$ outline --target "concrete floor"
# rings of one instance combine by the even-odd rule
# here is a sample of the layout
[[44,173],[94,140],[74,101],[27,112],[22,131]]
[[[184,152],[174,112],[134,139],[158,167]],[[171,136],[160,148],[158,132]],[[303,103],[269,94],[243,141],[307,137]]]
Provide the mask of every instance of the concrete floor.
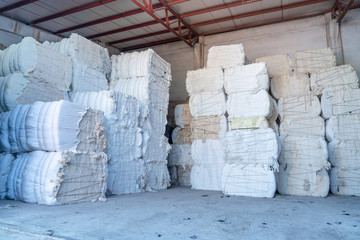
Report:
[[110,197],[106,202],[87,203],[61,206],[42,206],[14,201],[0,200],[0,239],[200,239],[335,239],[360,239],[360,197],[353,197],[331,196],[324,198],[285,196],[278,195],[272,199],[225,196],[221,192],[211,191],[197,191],[179,187],[157,192]]

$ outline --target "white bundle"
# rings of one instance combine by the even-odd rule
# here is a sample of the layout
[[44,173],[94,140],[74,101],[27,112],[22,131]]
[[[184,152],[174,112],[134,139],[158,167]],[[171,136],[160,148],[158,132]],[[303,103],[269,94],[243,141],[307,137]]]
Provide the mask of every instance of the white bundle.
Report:
[[276,190],[276,186],[275,175],[273,171],[268,171],[260,167],[248,165],[226,164],[224,167],[222,174],[222,192],[225,194],[242,196],[255,197],[263,197],[270,198],[274,197]]
[[224,85],[224,76],[222,68],[218,67],[213,67],[215,68],[206,68],[190,71],[187,72],[186,83],[186,87],[187,91],[190,95],[198,93],[207,92],[216,92],[223,89]]
[[261,116],[257,117],[250,117],[252,118],[246,117],[238,117],[230,119],[229,120],[229,128],[230,130],[249,129],[259,129],[269,128],[269,126],[270,126],[268,121],[264,116]]
[[191,125],[191,140],[200,139],[204,141],[207,139],[215,139],[215,140],[220,138],[226,133],[227,129],[227,123],[226,118],[223,114],[222,116],[210,116],[198,117],[192,118]]
[[250,94],[254,94],[262,90],[269,90],[269,79],[265,63],[255,63],[257,64],[242,65],[238,65],[231,67],[225,68],[224,77],[224,82],[225,92],[228,94],[242,92],[250,92]]
[[108,87],[108,82],[105,75],[101,72],[93,69],[88,66],[81,63],[75,62],[73,62],[73,79],[71,87],[73,91],[97,91],[106,90],[110,87]]
[[280,135],[285,136],[283,135],[305,136],[313,136],[324,137],[325,135],[325,124],[324,119],[319,116],[318,117],[308,118],[299,118],[287,120],[287,118],[282,119],[280,126]]
[[183,128],[177,127],[173,130],[171,138],[172,138],[172,142],[175,144],[191,144],[192,140],[191,139],[191,130],[190,126],[185,127],[187,128]]
[[190,96],[189,104],[190,110],[192,117],[197,117],[213,115],[217,115],[219,116],[225,114],[226,110],[226,97],[223,91],[217,91],[215,92],[205,92],[194,94]]
[[310,83],[311,81],[311,89],[316,95],[320,95],[325,91],[335,91],[344,89],[355,88],[359,88],[359,80],[356,72],[351,65],[343,65],[335,67],[320,70],[316,72],[311,74]]
[[12,163],[15,158],[14,155],[1,153],[0,156],[0,199],[4,199],[6,195],[7,189],[7,183],[8,175],[11,169]]
[[320,103],[318,97],[312,94],[306,94],[308,95],[290,97],[284,98],[279,99],[278,104],[279,111],[279,115],[280,119],[286,118],[289,120],[291,120],[299,118],[314,118],[319,116],[321,112],[321,108]]
[[266,90],[260,90],[257,94],[243,93],[241,92],[237,93],[233,93],[228,96],[228,99],[226,104],[226,108],[229,115],[229,119],[240,117],[247,118],[257,117],[262,116],[267,118],[271,116],[272,112],[272,106],[270,97]]
[[146,189],[147,191],[167,189],[170,185],[170,177],[166,161],[164,162],[165,161],[161,162],[149,162],[145,164],[147,173],[145,182],[146,184]]
[[209,49],[207,59],[207,66],[208,68],[217,67],[223,67],[223,68],[240,64],[240,65],[244,65],[245,61],[245,56],[244,49],[242,44],[233,44],[231,45],[213,46]]
[[328,141],[332,141],[336,139],[341,140],[353,140],[360,139],[360,114],[350,114],[346,115],[333,116],[330,119],[326,121],[326,137]]
[[360,170],[359,168],[355,169],[351,169],[347,168],[347,169],[335,167],[333,168],[332,168],[330,172],[331,186],[330,188],[332,193],[336,195],[345,195],[360,196]]
[[193,165],[193,161],[191,157],[191,144],[172,144],[171,146],[171,150],[169,156],[169,161],[168,165],[171,166],[183,165],[181,166],[189,165]]
[[249,165],[252,166],[260,166],[266,170],[269,171],[269,170],[278,171],[278,164],[277,160],[279,156],[281,147],[279,143],[278,139],[275,133],[272,129],[268,128],[269,129],[247,130],[239,130],[231,131],[227,132],[224,138],[222,138],[222,144],[225,149],[225,160],[227,164],[233,164],[245,166]]
[[7,197],[11,199],[24,201],[30,203],[35,203],[49,205],[68,204],[72,203],[96,201],[105,199],[107,169],[106,168],[106,154],[102,153],[81,154],[69,152],[51,152],[35,151],[28,153],[22,153],[17,156],[13,163],[8,179],[8,188]]
[[271,92],[273,96],[277,99],[298,96],[305,95],[309,93],[310,91],[310,80],[308,75],[303,73],[293,73],[291,74],[283,75],[279,75],[272,78],[271,81]]
[[289,74],[293,71],[291,63],[291,58],[288,54],[284,54],[282,55],[268,56],[255,59],[256,63],[265,62],[268,70],[269,77],[271,78],[276,76]]
[[321,100],[322,116],[327,119],[334,115],[338,115],[356,113],[360,113],[360,99],[359,97],[360,93],[360,89],[341,89],[343,90],[331,91],[328,92],[326,91],[322,94]]
[[191,122],[191,118],[192,118],[190,111],[189,104],[179,104],[175,106],[174,114],[175,124],[180,127],[183,128],[185,128],[185,126],[189,126]]
[[360,169],[360,156],[359,152],[360,146],[360,140],[358,139],[346,140],[341,140],[335,139],[329,143],[328,144],[329,161],[334,167],[350,169]]
[[325,49],[320,49],[301,51],[295,53],[293,57],[294,64],[295,70],[296,71],[304,73],[312,73],[322,69],[324,69],[336,66],[336,61],[334,53],[332,49],[330,48],[323,48]]
[[170,166],[169,169],[171,181],[171,184],[176,186],[180,186],[191,187],[191,179],[190,181],[192,165],[176,165],[174,166]]

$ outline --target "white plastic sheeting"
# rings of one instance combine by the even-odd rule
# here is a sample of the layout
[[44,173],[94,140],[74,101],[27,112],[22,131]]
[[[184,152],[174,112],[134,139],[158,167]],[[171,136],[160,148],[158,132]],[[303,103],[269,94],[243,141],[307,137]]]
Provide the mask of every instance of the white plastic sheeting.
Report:
[[343,90],[331,91],[325,91],[322,96],[321,99],[322,116],[327,119],[334,115],[339,115],[353,113],[360,113],[360,89],[341,89]]
[[324,69],[336,66],[336,59],[333,50],[330,48],[326,48],[322,49],[308,50],[296,52],[293,57],[295,71],[306,73],[312,73],[318,70]]
[[274,197],[276,190],[276,186],[275,175],[273,171],[268,171],[260,167],[248,165],[225,164],[222,174],[222,192],[225,194],[242,196],[255,197],[263,197],[270,198]]
[[293,68],[291,64],[291,57],[287,54],[281,54],[283,55],[268,56],[255,59],[257,63],[264,62],[266,63],[266,66],[268,70],[269,77],[271,78],[276,76],[290,74],[293,70]]
[[360,196],[360,168],[354,169],[347,169],[335,167],[333,168],[332,168],[330,172],[331,186],[330,188],[332,193],[336,195],[349,195]]
[[304,136],[313,136],[324,137],[325,135],[325,122],[323,118],[319,117],[315,117],[311,118],[299,118],[287,120],[287,118],[284,118],[280,124],[280,135],[285,136],[283,135]]
[[190,71],[187,72],[186,83],[186,87],[187,91],[190,95],[198,93],[207,92],[215,92],[223,89],[224,85],[224,76],[223,71],[221,67],[216,67],[212,68],[206,68]]
[[353,140],[360,139],[360,114],[350,114],[348,115],[333,116],[330,119],[326,121],[326,137],[328,141],[332,141],[336,139],[341,140]]
[[15,158],[14,155],[1,153],[0,156],[0,199],[4,199],[6,195],[7,189],[7,182],[9,171],[10,173],[12,163]]
[[299,73],[294,73],[290,74],[284,75],[279,75],[272,78],[271,79],[271,92],[273,96],[277,99],[289,97],[305,95],[309,93],[310,91],[310,80],[308,75],[307,74]]
[[231,67],[225,68],[224,75],[224,82],[225,92],[228,94],[239,92],[249,92],[253,95],[261,90],[268,90],[270,83],[267,70],[265,63],[254,63],[256,64],[242,65],[238,65]]
[[329,160],[333,167],[352,169],[360,169],[360,154],[358,153],[360,148],[360,140],[358,139],[346,140],[341,140],[335,139],[329,143],[328,144],[328,145]]
[[174,114],[175,124],[180,127],[183,128],[185,128],[185,126],[189,126],[191,122],[191,118],[192,118],[190,111],[189,104],[179,104],[175,106]]
[[24,201],[30,203],[35,203],[49,205],[65,204],[89,201],[96,201],[105,199],[106,183],[106,153],[93,153],[89,154],[68,152],[64,153],[58,152],[51,152],[35,151],[28,153],[22,153],[17,156],[13,163],[8,179],[7,188],[8,186],[7,197],[11,199]]
[[223,67],[223,68],[236,65],[238,64],[243,65],[245,64],[245,56],[244,49],[242,44],[233,44],[231,45],[213,46],[209,49],[207,59],[207,66],[208,68],[217,67]]
[[192,117],[197,117],[213,115],[217,115],[219,116],[225,114],[226,110],[226,97],[223,91],[218,91],[216,92],[205,92],[194,94],[190,96],[189,104],[190,110]]
[[310,93],[309,94],[300,96],[291,97],[283,98],[279,99],[278,103],[279,115],[280,119],[286,118],[289,120],[300,118],[312,118],[316,117],[320,115],[321,111],[320,101],[319,101],[318,97]]
[[204,141],[207,139],[213,139],[215,140],[221,138],[226,133],[227,129],[227,123],[226,118],[223,114],[222,116],[210,116],[198,117],[192,118],[191,125],[191,140],[200,139]]
[[335,67],[320,70],[316,72],[311,74],[310,83],[311,81],[311,89],[316,95],[320,95],[325,91],[334,91],[343,89],[354,88],[359,88],[359,80],[356,72],[351,65],[343,65]]

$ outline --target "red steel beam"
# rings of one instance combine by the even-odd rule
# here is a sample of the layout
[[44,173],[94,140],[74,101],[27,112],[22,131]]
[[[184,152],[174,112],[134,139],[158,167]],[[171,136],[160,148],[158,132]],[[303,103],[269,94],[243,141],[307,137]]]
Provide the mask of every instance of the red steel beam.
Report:
[[96,7],[102,5],[112,2],[117,1],[115,0],[98,0],[93,2],[69,9],[58,13],[41,18],[35,20],[31,22],[32,25],[37,24],[54,19],[68,15],[85,10]]
[[189,0],[170,0],[166,2],[168,3],[167,4],[170,6],[171,5],[178,4],[184,2],[191,1]]
[[[352,6],[354,2],[354,0],[349,0],[344,9],[342,10],[340,7],[339,12],[339,17],[337,21],[339,24],[345,16],[349,9],[351,9]],[[340,4],[341,7],[341,1],[338,0],[338,1]]]
[[252,16],[264,14],[279,11],[288,9],[295,8],[312,4],[328,1],[329,0],[309,0],[311,1],[306,1],[288,5],[284,6],[267,9],[259,11],[256,11],[248,13],[233,16],[209,21],[202,22],[195,24],[191,25],[192,28],[200,27],[201,26],[213,24],[221,22],[233,20]]
[[8,11],[21,7],[25,5],[39,1],[40,0],[25,0],[23,1],[17,2],[13,4],[11,4],[7,6],[0,8],[0,13]]
[[173,42],[180,41],[180,39],[176,37],[176,38],[167,39],[153,42],[145,43],[146,44],[141,44],[133,46],[122,48],[121,51],[129,51],[135,49],[141,48],[148,47],[156,45],[168,43]]

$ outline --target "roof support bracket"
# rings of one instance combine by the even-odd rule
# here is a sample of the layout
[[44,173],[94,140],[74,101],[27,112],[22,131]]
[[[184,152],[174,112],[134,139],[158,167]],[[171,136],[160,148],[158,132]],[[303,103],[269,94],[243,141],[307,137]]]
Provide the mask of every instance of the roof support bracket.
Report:
[[341,22],[345,16],[349,9],[351,9],[354,2],[354,0],[336,0],[332,9],[332,16],[333,18],[337,18],[337,22],[340,23],[342,23]]

